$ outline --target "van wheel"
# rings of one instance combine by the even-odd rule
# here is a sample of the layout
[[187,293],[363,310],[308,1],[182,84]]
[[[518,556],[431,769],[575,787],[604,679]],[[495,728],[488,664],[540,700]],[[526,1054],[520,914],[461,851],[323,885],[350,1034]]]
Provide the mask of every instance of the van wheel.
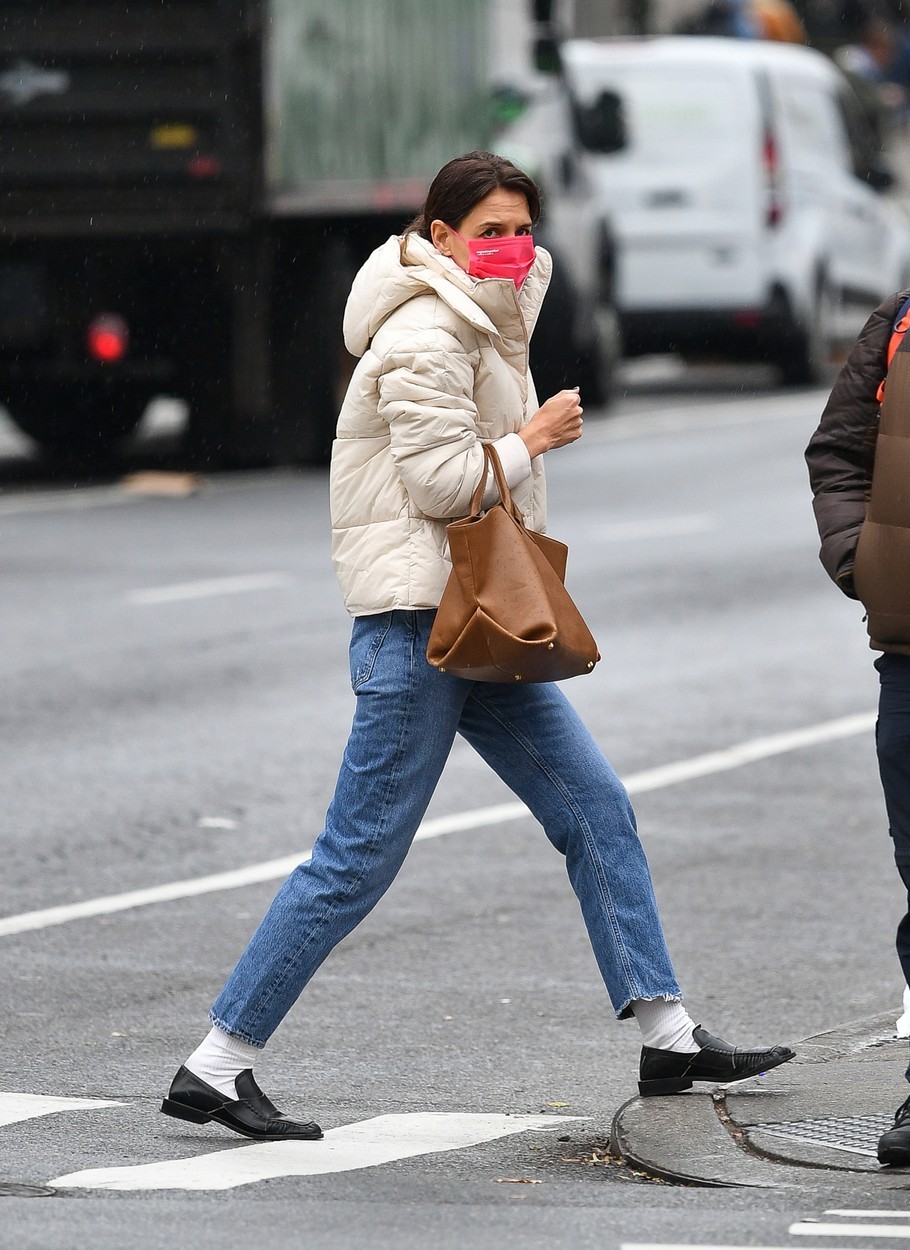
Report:
[[550,247],[553,259],[553,269],[550,282],[530,343],[530,368],[540,403],[565,388],[582,385],[582,379],[578,376],[580,357],[576,347],[573,330],[577,322],[577,297],[568,276],[568,272],[555,251]]
[[580,308],[578,293],[572,283],[568,270],[552,247],[554,265],[550,283],[530,344],[530,367],[538,397],[541,402],[565,388],[579,386],[583,403],[591,407],[607,404],[614,386],[620,343],[619,320],[612,303],[604,303],[590,310]]
[[822,276],[818,281],[811,308],[805,318],[798,318],[789,310],[785,322],[787,327],[777,362],[783,384],[794,386],[811,386],[824,384],[832,371],[830,329],[830,313],[833,294],[828,280]]
[[622,355],[622,338],[618,311],[613,304],[601,304],[594,312],[594,332],[591,347],[583,362],[581,386],[583,402],[604,407],[610,404],[615,393],[619,365]]
[[282,284],[274,304],[273,329],[276,424],[285,458],[303,464],[323,465],[329,460],[339,409],[356,361],[345,349],[342,334],[343,311],[357,269],[350,250],[341,240],[327,242],[320,255],[305,260],[295,257],[282,269]]

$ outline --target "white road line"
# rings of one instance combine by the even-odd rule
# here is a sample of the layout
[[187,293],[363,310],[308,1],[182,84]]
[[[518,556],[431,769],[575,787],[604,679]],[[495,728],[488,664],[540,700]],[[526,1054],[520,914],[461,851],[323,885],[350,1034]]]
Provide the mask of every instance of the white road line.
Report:
[[279,572],[229,576],[135,590],[127,595],[127,602],[139,606],[146,606],[256,591],[265,589],[284,588],[294,584],[295,579],[289,573]]
[[857,1218],[910,1219],[910,1211],[880,1210],[842,1209],[828,1209],[823,1214],[828,1215]]
[[817,421],[827,397],[827,391],[799,395],[757,396],[732,400],[726,398],[691,406],[682,405],[617,414],[602,422],[586,422],[584,444],[618,441],[655,434],[694,430],[730,428],[747,424],[780,420]]
[[92,1169],[65,1175],[47,1183],[56,1187],[115,1190],[223,1190],[267,1179],[291,1176],[311,1176],[369,1168],[420,1155],[457,1150],[531,1130],[548,1131],[584,1117],[483,1114],[418,1113],[385,1115],[328,1131],[320,1142],[293,1141],[260,1143],[194,1157],[160,1161],[146,1165]]
[[737,768],[750,763],[803,748],[860,734],[871,730],[875,726],[876,712],[867,712],[844,717],[796,730],[754,739],[729,748],[712,752],[636,774],[626,782],[630,793],[648,792],[712,774]]
[[[0,937],[43,929],[72,921],[284,878],[312,852],[308,850],[238,869],[24,913],[0,919]],[[625,782],[629,794],[647,793],[799,749],[863,733],[875,726],[874,711],[831,720],[795,731],[754,739],[723,750],[708,753],[631,775]],[[522,802],[513,801],[423,821],[414,841],[428,840],[449,834],[526,818],[531,814]]]
[[866,1237],[904,1239],[910,1238],[910,1225],[893,1225],[866,1223],[853,1224],[800,1222],[790,1225],[788,1232],[790,1236],[847,1237]]
[[[121,482],[109,485],[80,486],[50,490],[24,490],[11,493],[0,487],[0,515],[10,515],[90,509],[100,507],[159,502],[152,497],[124,489]],[[281,470],[273,469],[240,474],[219,473],[205,479],[206,496],[244,493],[251,489],[272,488],[277,484],[291,483],[304,485],[308,478],[299,470]]]
[[35,1118],[62,1112],[119,1106],[124,1105],[119,1102],[104,1100],[54,1097],[20,1093],[0,1093],[0,1126],[5,1126]]
[[745,1247],[741,1244],[737,1245],[730,1244],[718,1245],[702,1245],[698,1243],[621,1243],[618,1250],[788,1250],[788,1248],[780,1247],[756,1246]]
[[126,504],[138,502],[140,497],[131,495],[123,490],[119,485],[86,487],[57,492],[26,492],[10,497],[0,497],[0,515],[11,515],[89,509],[97,507]]
[[705,533],[717,527],[716,519],[709,514],[689,514],[676,516],[648,518],[637,521],[632,520],[604,525],[596,528],[594,537],[601,542],[619,542]]

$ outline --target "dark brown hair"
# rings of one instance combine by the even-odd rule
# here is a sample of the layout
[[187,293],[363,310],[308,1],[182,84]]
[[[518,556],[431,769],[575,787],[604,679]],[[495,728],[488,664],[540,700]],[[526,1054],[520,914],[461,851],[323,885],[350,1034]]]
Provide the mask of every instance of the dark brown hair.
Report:
[[450,161],[438,172],[429,188],[422,211],[406,228],[405,234],[414,232],[430,240],[430,227],[433,221],[438,219],[456,228],[481,200],[496,189],[506,189],[524,195],[527,201],[532,223],[536,223],[540,214],[540,193],[533,180],[507,159],[486,151],[473,151]]

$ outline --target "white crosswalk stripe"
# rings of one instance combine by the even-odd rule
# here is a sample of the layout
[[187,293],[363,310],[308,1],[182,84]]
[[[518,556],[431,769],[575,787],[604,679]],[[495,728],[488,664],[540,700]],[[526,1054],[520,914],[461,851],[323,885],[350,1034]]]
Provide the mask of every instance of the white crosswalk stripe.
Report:
[[63,1112],[121,1106],[122,1103],[109,1100],[66,1098],[20,1093],[0,1093],[0,1127],[44,1116]]
[[271,1178],[320,1175],[372,1167],[420,1155],[460,1149],[531,1130],[546,1132],[582,1117],[487,1114],[417,1113],[381,1116],[328,1131],[320,1142],[295,1141],[256,1143],[189,1158],[166,1160],[137,1166],[90,1169],[61,1176],[48,1182],[53,1187],[114,1190],[224,1190]]

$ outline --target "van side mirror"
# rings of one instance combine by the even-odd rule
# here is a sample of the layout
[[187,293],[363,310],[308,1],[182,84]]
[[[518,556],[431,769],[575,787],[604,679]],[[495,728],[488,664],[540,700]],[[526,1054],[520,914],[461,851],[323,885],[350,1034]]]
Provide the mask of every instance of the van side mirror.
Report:
[[533,58],[535,67],[540,73],[549,74],[558,74],[562,72],[562,61],[559,46],[559,41],[551,35],[544,35],[536,38],[534,42]]
[[577,139],[581,146],[590,151],[607,154],[619,151],[627,145],[627,133],[622,98],[615,92],[607,90],[602,92],[592,103],[583,105],[575,101],[573,107]]

